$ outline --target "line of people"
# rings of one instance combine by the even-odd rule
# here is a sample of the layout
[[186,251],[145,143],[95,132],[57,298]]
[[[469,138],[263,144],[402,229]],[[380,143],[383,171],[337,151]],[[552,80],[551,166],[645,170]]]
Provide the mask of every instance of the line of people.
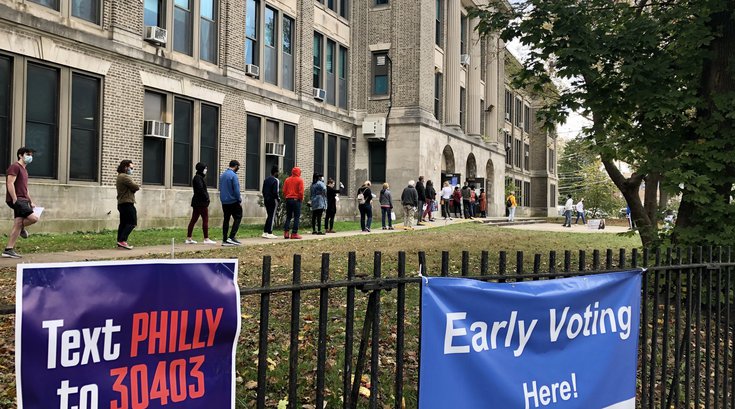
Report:
[[458,218],[464,217],[465,219],[469,219],[478,217],[487,218],[487,196],[485,190],[481,188],[478,196],[475,186],[466,181],[461,189],[459,185],[452,187],[448,181],[445,181],[441,191],[441,197],[442,215],[445,219],[452,220],[452,214]]

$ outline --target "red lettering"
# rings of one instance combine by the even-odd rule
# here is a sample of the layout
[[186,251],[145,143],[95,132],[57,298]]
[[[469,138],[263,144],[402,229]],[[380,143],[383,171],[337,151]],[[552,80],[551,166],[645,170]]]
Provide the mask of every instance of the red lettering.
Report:
[[180,330],[180,335],[179,340],[178,351],[185,351],[191,349],[191,344],[186,343],[186,332],[188,324],[188,310],[183,310],[185,311],[181,311]]
[[110,376],[115,376],[117,377],[112,387],[112,391],[120,393],[120,400],[113,400],[110,405],[110,409],[128,409],[128,389],[123,383],[127,375],[128,369],[127,367],[121,367],[121,368],[110,369]]
[[131,340],[131,357],[136,357],[138,354],[138,343],[146,339],[148,335],[148,313],[137,313],[133,315],[132,331]]
[[199,337],[200,338],[203,321],[203,314],[202,310],[196,310],[195,317],[195,322],[194,333],[192,339],[192,349],[197,349],[205,347],[205,343],[200,341]]
[[207,346],[213,346],[216,333],[218,327],[222,318],[223,308],[218,308],[215,317],[212,317],[212,310],[207,308],[206,313],[209,330],[209,334],[208,337]]
[[132,409],[146,409],[149,405],[149,392],[148,381],[147,366],[144,364],[138,364],[131,368],[130,376],[131,380],[130,382]]
[[158,353],[166,353],[166,340],[168,328],[167,326],[168,322],[168,311],[160,311],[160,325],[158,325],[159,312],[153,311],[150,317],[150,327],[148,341],[148,354],[152,355],[156,353],[156,343],[158,343]]
[[177,336],[178,330],[177,332],[179,312],[177,311],[171,311],[170,316],[170,323],[169,346],[169,352],[173,352],[176,351]]
[[160,361],[158,365],[156,370],[151,388],[150,396],[150,400],[159,399],[161,405],[167,405],[168,401],[169,393],[166,377],[167,373],[166,369],[167,365],[167,361]]
[[169,370],[169,374],[171,397],[172,402],[180,402],[186,399],[187,395],[185,366],[187,362],[183,359],[178,359],[173,361],[172,360]]
[[205,361],[205,355],[198,355],[200,356],[189,357],[189,363],[194,363],[194,366],[190,372],[191,376],[197,379],[197,385],[189,385],[189,396],[193,399],[200,398],[204,396],[205,392],[205,388],[204,375],[200,369],[202,365]]

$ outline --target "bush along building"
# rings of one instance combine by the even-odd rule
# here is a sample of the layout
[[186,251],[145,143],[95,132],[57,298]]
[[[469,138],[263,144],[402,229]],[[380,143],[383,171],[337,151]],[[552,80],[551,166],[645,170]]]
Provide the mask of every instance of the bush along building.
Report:
[[[516,63],[498,39],[480,39],[465,12],[475,1],[315,0],[0,0],[0,170],[3,174],[21,145],[38,150],[29,169],[31,194],[38,205],[46,208],[40,228],[48,231],[109,229],[118,223],[114,182],[120,160],[131,159],[137,167],[133,178],[143,186],[137,196],[140,227],[184,225],[190,213],[191,182],[196,162],[207,163],[212,217],[221,215],[216,189],[218,176],[233,158],[242,164],[239,174],[246,221],[262,221],[266,212],[257,203],[262,181],[274,164],[287,172],[296,165],[302,169],[307,187],[316,171],[343,184],[342,194],[351,199],[363,180],[370,179],[375,187],[387,180],[395,190],[421,174],[437,183],[444,179],[469,180],[489,191],[489,215],[502,215],[506,177],[524,191],[520,213],[545,215],[553,211],[556,190],[554,139],[540,132],[532,119],[538,101],[508,86],[506,66]],[[356,205],[350,199],[339,201],[339,217],[354,217]]]

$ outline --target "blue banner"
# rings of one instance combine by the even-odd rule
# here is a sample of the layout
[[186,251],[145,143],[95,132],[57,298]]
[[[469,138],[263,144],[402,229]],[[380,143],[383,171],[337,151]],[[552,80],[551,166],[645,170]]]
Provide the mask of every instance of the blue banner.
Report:
[[19,409],[56,409],[235,408],[235,350],[240,328],[240,306],[237,282],[237,260],[151,260],[56,264],[18,264],[16,318],[16,378]]
[[641,271],[632,271],[561,279],[512,283],[487,283],[475,280],[452,278],[427,278],[422,285],[421,352],[419,405],[420,409],[530,409],[543,408],[566,409],[635,409],[636,376],[641,284]]

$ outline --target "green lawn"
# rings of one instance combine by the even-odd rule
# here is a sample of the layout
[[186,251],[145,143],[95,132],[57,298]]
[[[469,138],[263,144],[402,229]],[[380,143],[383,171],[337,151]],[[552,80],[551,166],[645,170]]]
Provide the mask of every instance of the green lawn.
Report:
[[[514,275],[516,251],[523,251],[527,273],[533,264],[533,254],[542,254],[542,272],[548,269],[548,254],[551,249],[558,252],[556,269],[561,270],[564,250],[573,250],[572,267],[577,265],[577,250],[588,250],[587,262],[592,263],[592,249],[615,249],[616,259],[619,248],[632,249],[641,245],[638,237],[610,234],[558,233],[506,229],[475,223],[463,223],[440,228],[382,234],[361,234],[349,237],[302,241],[275,241],[261,245],[238,248],[216,248],[206,251],[184,253],[181,257],[200,258],[237,257],[239,262],[238,280],[243,287],[260,286],[262,258],[267,255],[272,257],[272,280],[274,284],[290,283],[292,278],[291,264],[294,254],[302,254],[302,282],[319,281],[321,253],[330,253],[330,280],[345,279],[348,251],[356,252],[358,277],[372,276],[374,251],[382,252],[382,276],[395,277],[398,251],[405,251],[407,255],[406,275],[417,276],[417,252],[426,251],[428,274],[438,275],[441,264],[441,252],[445,250],[450,252],[449,268],[452,275],[460,274],[462,251],[470,252],[470,274],[479,274],[480,255],[483,250],[489,251],[490,274],[497,272],[499,250],[508,251],[508,273]],[[275,407],[287,394],[291,293],[271,295],[269,336],[268,407]],[[247,387],[249,382],[257,379],[259,296],[242,296],[242,327],[237,354],[237,375],[242,381],[237,384],[237,408],[255,407],[255,391]],[[302,291],[299,346],[299,374],[300,405],[313,405],[315,396],[317,335],[319,322],[319,291]],[[326,378],[328,408],[340,407],[342,370],[344,358],[346,293],[344,289],[329,290],[328,335]],[[395,375],[396,294],[395,290],[381,292],[381,362],[380,407],[393,407],[393,383]],[[416,285],[408,285],[406,293],[405,398],[407,408],[415,408],[418,360],[419,291]],[[37,246],[36,251],[58,251],[95,248],[108,248],[114,241],[114,232],[35,235],[20,244]],[[14,328],[14,316],[0,316],[0,369],[0,408],[14,407],[15,385],[12,341]],[[135,231],[129,240],[136,245],[169,244],[172,236],[182,242],[185,233],[184,229]],[[355,338],[354,353],[356,357],[366,308],[367,294],[357,290],[355,300]],[[0,273],[0,297],[12,300],[15,288],[15,269],[2,269]],[[259,236],[261,226],[242,226],[240,237]],[[336,224],[335,230],[358,230],[359,226],[355,222]],[[212,238],[219,238],[217,229],[212,229]],[[366,399],[362,398],[359,407],[365,407]],[[200,228],[194,238],[202,238]]]

